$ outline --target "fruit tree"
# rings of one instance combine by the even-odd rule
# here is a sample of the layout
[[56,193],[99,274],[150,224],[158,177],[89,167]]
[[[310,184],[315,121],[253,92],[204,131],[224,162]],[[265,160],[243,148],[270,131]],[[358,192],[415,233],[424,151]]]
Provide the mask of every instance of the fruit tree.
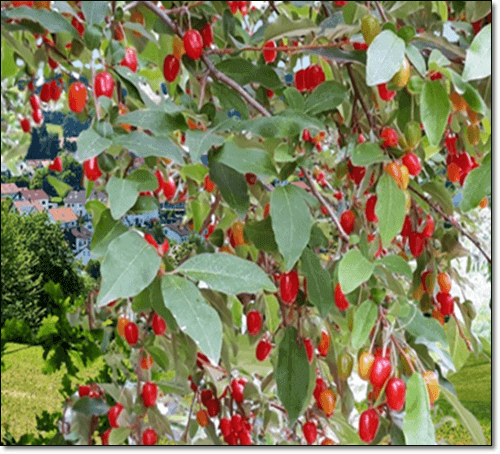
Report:
[[[112,372],[110,382],[85,384],[66,403],[60,429],[67,442],[85,445],[101,434],[102,444],[155,444],[168,440],[178,444],[380,444],[436,444],[431,408],[439,397],[448,400],[478,445],[486,442],[476,418],[461,405],[447,376],[462,366],[464,354],[480,352],[482,343],[472,332],[473,304],[450,293],[466,280],[457,270],[457,258],[468,255],[489,270],[489,246],[478,239],[477,217],[491,193],[491,2],[434,1],[250,2],[59,1],[55,2],[2,2],[2,79],[13,78],[25,103],[15,113],[23,135],[40,126],[53,106],[92,124],[78,136],[76,159],[83,164],[87,195],[93,188],[107,192],[107,203],[91,199],[86,206],[93,218],[92,254],[100,260],[101,285],[76,322],[91,329]],[[148,213],[167,203],[185,203],[184,224],[206,239],[180,255],[178,245],[158,244],[154,237],[121,223],[127,213]],[[353,383],[366,383],[362,402],[354,398]],[[50,167],[56,174],[63,169],[60,157]]]

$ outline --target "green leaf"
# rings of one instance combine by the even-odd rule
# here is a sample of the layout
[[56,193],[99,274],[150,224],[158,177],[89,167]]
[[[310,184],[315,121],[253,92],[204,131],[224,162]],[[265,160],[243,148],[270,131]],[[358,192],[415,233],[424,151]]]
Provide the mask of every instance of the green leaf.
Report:
[[178,276],[171,275],[167,275],[162,278],[162,289],[164,305],[172,314],[180,328],[183,332],[190,336],[202,352],[208,356],[211,361],[218,365],[222,346],[222,324],[216,311],[206,303],[201,294],[196,286],[187,280]]
[[414,45],[410,44],[406,46],[406,54],[410,62],[420,74],[422,76],[424,76],[426,72],[426,64],[424,59],[417,48]]
[[146,109],[144,110],[137,110],[126,114],[117,118],[116,123],[121,124],[129,124],[133,126],[139,127],[145,130],[149,130],[156,135],[166,135],[181,128],[185,125],[185,122],[182,115],[170,115],[163,111],[159,110],[152,110]]
[[88,25],[96,24],[101,25],[104,21],[105,17],[108,12],[108,2],[100,1],[95,1],[91,2],[84,2],[82,5],[82,11],[85,17],[85,20]]
[[314,31],[315,32],[319,31],[319,29],[314,23],[314,22],[307,18],[295,21],[291,19],[285,14],[279,14],[276,19],[266,27],[264,34],[264,41],[275,40],[285,37],[291,37],[304,35]]
[[272,294],[264,294],[265,306],[265,312],[266,326],[268,330],[272,333],[276,330],[281,322],[281,315],[279,303],[276,297]]
[[14,49],[10,46],[9,46],[7,42],[2,39],[1,46],[1,75],[2,79],[14,76],[18,72],[19,68],[17,66],[15,62],[14,55]]
[[159,209],[159,204],[158,200],[154,197],[148,196],[139,196],[134,206],[130,209],[129,213],[134,214],[139,214],[150,213]]
[[162,305],[162,299],[160,283],[160,279],[154,279],[152,283],[142,291],[138,295],[134,296],[132,303],[132,310],[136,312],[145,312],[150,310],[157,305]]
[[91,247],[92,254],[96,256],[105,256],[109,244],[117,237],[128,231],[128,228],[119,220],[114,220],[111,215],[110,210],[106,209],[100,216],[98,223],[92,236]]
[[178,146],[168,137],[156,137],[150,136],[143,132],[135,131],[131,133],[118,136],[114,139],[114,144],[123,146],[124,147],[135,154],[139,157],[155,156],[160,157],[165,157],[174,160],[179,164],[183,164],[183,160]]
[[184,179],[188,178],[193,180],[198,183],[202,183],[205,177],[208,173],[208,168],[200,164],[193,164],[184,166],[180,169],[180,173]]
[[73,188],[69,185],[65,183],[50,175],[47,175],[46,179],[49,184],[52,185],[60,197],[64,198],[72,189]]
[[156,250],[136,231],[129,231],[114,239],[109,245],[101,267],[102,282],[97,301],[97,306],[101,307],[119,298],[127,298],[138,294],[151,283],[156,275],[160,265],[161,259],[158,255]]
[[[88,49],[93,50],[99,48],[100,46],[103,33],[99,26],[94,25],[86,27],[83,37],[85,45]],[[103,97],[100,101],[101,106],[102,105]],[[109,101],[109,98],[104,98],[107,101]],[[109,110],[106,107],[105,110]]]
[[210,206],[205,201],[197,200],[191,200],[187,205],[187,211],[188,215],[192,217],[193,223],[194,231],[199,231],[202,225],[204,220],[208,214],[210,210]]
[[310,367],[308,361],[306,352],[302,342],[297,343],[297,331],[295,327],[289,326],[279,346],[277,365],[275,372],[275,378],[277,385],[277,394],[288,414],[289,420],[289,424],[293,425],[301,413],[306,403],[310,377]]
[[146,349],[150,354],[153,358],[154,362],[165,372],[169,370],[169,360],[168,356],[165,351],[161,348],[157,346],[153,345],[151,345],[146,347]]
[[233,141],[230,140],[225,142],[222,148],[213,156],[213,160],[230,167],[242,174],[249,173],[253,173],[259,176],[273,177],[277,177],[277,173],[275,167],[272,162],[269,153],[261,149],[253,148],[242,148]]
[[212,181],[214,181],[219,188],[224,199],[229,205],[232,208],[239,213],[242,214],[246,213],[249,207],[249,196],[247,190],[247,184],[244,176],[230,167],[210,159],[210,177]]
[[302,195],[303,190],[293,185],[289,185],[275,188],[271,195],[270,211],[273,229],[280,253],[282,254],[285,261],[285,267],[287,272],[291,270],[301,255],[310,238],[310,233],[313,222],[309,209]]
[[109,436],[109,445],[122,445],[131,433],[131,429],[127,427],[120,427],[118,428],[112,428],[110,433]]
[[449,65],[452,63],[437,49],[433,49],[429,57],[428,63],[430,68],[432,69],[431,67],[431,63],[434,63],[436,67],[444,67]]
[[106,402],[100,399],[96,399],[85,396],[77,401],[73,407],[74,411],[81,413],[89,417],[92,415],[96,415],[101,416],[107,414],[109,407]]
[[91,127],[80,133],[77,140],[77,150],[75,156],[76,160],[81,163],[99,154],[109,148],[113,143],[112,141],[100,135]]
[[367,260],[360,251],[354,249],[344,255],[339,264],[338,276],[340,285],[345,295],[355,290],[360,285],[368,280],[371,276],[374,270],[375,265]]
[[358,307],[354,315],[353,330],[352,328],[351,341],[352,346],[356,351],[363,346],[367,340],[371,330],[376,322],[378,310],[376,305],[371,300],[367,300]]
[[317,307],[320,313],[321,317],[325,318],[330,310],[333,308],[333,289],[331,276],[329,272],[321,266],[319,259],[310,249],[305,248],[301,257],[301,269],[307,279],[307,292],[309,300]]
[[278,246],[275,239],[274,232],[272,228],[272,221],[270,215],[261,221],[251,220],[245,221],[244,232],[245,237],[254,244],[256,248],[265,252],[273,252],[278,250]]
[[487,445],[481,426],[477,420],[472,413],[471,413],[465,408],[454,394],[444,387],[440,387],[440,391],[442,395],[452,406],[458,415],[463,425],[467,430],[471,436],[474,445],[483,445]]
[[378,260],[376,263],[377,266],[383,265],[390,271],[394,273],[402,274],[412,280],[413,273],[411,268],[408,264],[402,257],[395,255],[388,255]]
[[421,190],[429,194],[433,199],[437,201],[443,210],[447,215],[453,215],[453,203],[451,194],[449,190],[445,186],[443,182],[437,181],[432,181],[422,185]]
[[391,31],[385,30],[378,34],[368,48],[367,53],[366,82],[368,86],[375,86],[389,81],[400,69],[403,63],[405,54],[405,42]]
[[436,444],[434,427],[430,412],[430,404],[427,387],[421,374],[415,372],[407,382],[407,386],[405,406],[405,413],[403,425],[403,430],[407,445],[434,445]]
[[224,142],[224,138],[220,136],[215,134],[211,131],[188,130],[185,134],[186,140],[186,145],[189,150],[191,158],[194,163],[198,162],[202,155],[210,150],[214,146],[221,146]]
[[458,326],[454,318],[450,318],[450,319],[445,326],[448,339],[450,347],[450,351],[453,363],[457,372],[463,367],[467,360],[470,355],[465,342],[460,335]]
[[348,91],[344,86],[332,81],[328,81],[320,84],[307,98],[305,102],[304,109],[304,113],[314,116],[325,111],[329,111],[334,109],[343,102],[346,98]]
[[286,138],[298,135],[302,133],[303,129],[309,129],[312,136],[316,135],[319,131],[325,129],[325,125],[313,117],[293,111],[285,111],[279,114],[269,117],[263,117],[239,122],[239,130],[250,132],[255,135],[267,138],[280,137]]
[[249,113],[247,104],[243,100],[236,92],[227,86],[219,83],[214,83],[213,88],[215,94],[219,100],[222,106],[223,110],[227,111],[233,109],[239,112],[243,120],[249,118]]
[[365,166],[373,163],[385,161],[384,160],[386,156],[380,147],[376,143],[368,142],[357,145],[353,152],[352,157],[352,163],[356,166]]
[[438,145],[441,140],[447,124],[449,114],[451,111],[452,106],[446,91],[443,85],[439,80],[433,81],[426,81],[422,90],[420,101],[420,117],[424,126],[426,134],[431,145]]
[[284,98],[288,106],[292,109],[298,111],[303,111],[304,105],[304,99],[302,95],[295,87],[289,87],[284,90]]
[[254,293],[264,290],[271,292],[277,291],[275,287],[261,268],[252,262],[236,257],[233,255],[221,253],[214,254],[206,253],[202,253],[191,258],[178,267],[177,271],[195,280],[204,282],[213,289],[231,295],[236,295],[242,293]]
[[399,317],[401,325],[406,326],[406,331],[415,337],[415,342],[418,343],[420,339],[425,339],[430,342],[439,343],[446,351],[448,348],[448,343],[447,336],[443,328],[438,321],[432,318],[425,317],[419,309],[412,305],[406,304],[401,307]]
[[472,170],[466,178],[462,191],[463,197],[460,204],[460,208],[464,211],[468,211],[472,209],[477,208],[482,199],[487,195],[491,194],[491,178],[492,174],[491,157],[491,152],[482,161],[480,167]]
[[491,24],[490,24],[480,30],[479,32],[475,37],[469,48],[466,52],[466,57],[465,64],[462,76],[465,81],[481,79],[490,75],[491,75],[491,62],[492,58],[491,49],[492,40],[491,31]]
[[271,66],[267,65],[255,66],[249,61],[239,57],[221,60],[216,66],[219,70],[230,77],[238,83],[243,86],[249,83],[254,82],[262,84],[265,88],[274,89],[278,89],[283,85],[279,77]]
[[377,197],[377,202],[375,212],[379,221],[379,230],[384,248],[389,244],[396,235],[400,233],[404,221],[406,210],[406,199],[403,191],[398,186],[394,179],[385,172],[380,179],[376,189]]

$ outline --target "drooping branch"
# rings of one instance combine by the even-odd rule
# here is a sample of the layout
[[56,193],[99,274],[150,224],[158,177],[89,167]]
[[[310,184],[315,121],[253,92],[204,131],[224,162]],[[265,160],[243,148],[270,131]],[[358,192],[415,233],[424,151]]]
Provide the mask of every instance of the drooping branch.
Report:
[[333,209],[330,205],[317,189],[314,184],[314,182],[309,174],[305,168],[301,166],[301,169],[314,195],[327,210],[332,220],[336,226],[341,236],[345,241],[349,241],[349,236],[345,232],[342,227]]
[[373,123],[371,115],[361,95],[353,74],[352,70],[351,65],[349,62],[348,64],[346,64],[347,71],[351,80],[351,81],[355,95],[355,98],[354,103],[356,102],[356,98],[359,101],[366,116],[371,130],[373,130]]
[[388,20],[386,15],[379,1],[375,1],[375,4],[380,15],[384,22],[387,22]]
[[483,255],[491,265],[491,258],[484,250],[481,245],[479,241],[468,233],[455,219],[448,215],[442,210],[440,206],[432,202],[429,198],[425,196],[417,190],[409,186],[408,189],[414,193],[423,200],[435,211],[442,217],[454,226],[460,233],[468,238],[476,247]]

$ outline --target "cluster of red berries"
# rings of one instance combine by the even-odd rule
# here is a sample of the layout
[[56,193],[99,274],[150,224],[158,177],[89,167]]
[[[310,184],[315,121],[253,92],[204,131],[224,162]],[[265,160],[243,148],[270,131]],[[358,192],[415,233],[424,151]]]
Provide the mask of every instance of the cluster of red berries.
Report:
[[460,153],[457,152],[456,143],[458,139],[457,134],[447,131],[445,138],[445,145],[448,151],[446,163],[447,163],[447,175],[449,180],[453,182],[459,182],[462,186],[469,172],[479,166],[474,157],[471,157],[465,150]]
[[219,427],[225,442],[229,445],[251,445],[253,444],[251,436],[251,432],[253,428],[251,423],[245,418],[237,413],[230,418],[227,417],[221,418]]
[[93,383],[89,384],[91,385],[83,385],[79,386],[78,392],[79,398],[82,398],[86,396],[89,396],[89,398],[97,399],[98,398],[104,398],[105,396],[104,392],[97,384]]
[[299,70],[295,75],[294,81],[296,89],[301,92],[310,91],[314,90],[318,85],[325,81],[325,74],[323,68],[319,64],[315,64],[307,67],[307,68]]
[[[451,289],[451,279],[447,273],[438,273],[437,280],[440,291],[436,294],[437,305],[435,301],[434,302],[437,310],[443,317],[454,313],[454,300],[450,293]],[[421,274],[421,282],[424,291],[432,296],[434,288],[434,286],[430,285],[432,281],[432,271],[428,270]],[[441,319],[441,317],[437,317],[435,318]]]
[[170,178],[164,179],[163,174],[158,168],[155,172],[156,177],[158,182],[158,188],[154,191],[154,195],[159,196],[163,192],[167,200],[172,200],[175,195],[177,191],[176,185],[173,179]]
[[[434,233],[435,225],[434,221],[431,215],[429,214],[426,219],[426,223],[423,228],[422,232],[413,229],[412,222],[408,215],[405,218],[401,232],[401,235],[405,241],[408,240],[410,251],[415,258],[419,257],[422,253],[426,245],[426,241],[431,238]],[[419,221],[419,225],[423,222]]]

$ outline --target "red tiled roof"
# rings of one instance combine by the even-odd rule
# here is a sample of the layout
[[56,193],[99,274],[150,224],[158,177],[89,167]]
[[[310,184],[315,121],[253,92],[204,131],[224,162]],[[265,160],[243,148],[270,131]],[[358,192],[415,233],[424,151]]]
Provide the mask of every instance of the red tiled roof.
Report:
[[27,201],[15,201],[17,202],[13,202],[13,206],[16,208],[19,213],[21,213],[23,208],[26,207],[33,207],[33,205],[31,202]]
[[40,189],[34,190],[30,190],[26,188],[20,188],[20,190],[25,198],[28,200],[34,200],[49,199],[49,197],[44,190]]
[[61,208],[54,208],[49,210],[51,215],[57,223],[58,221],[62,222],[70,222],[78,220],[76,215],[72,209],[68,207],[63,207]]
[[1,186],[1,193],[4,194],[13,194],[19,191],[21,189],[14,183],[2,183]]

